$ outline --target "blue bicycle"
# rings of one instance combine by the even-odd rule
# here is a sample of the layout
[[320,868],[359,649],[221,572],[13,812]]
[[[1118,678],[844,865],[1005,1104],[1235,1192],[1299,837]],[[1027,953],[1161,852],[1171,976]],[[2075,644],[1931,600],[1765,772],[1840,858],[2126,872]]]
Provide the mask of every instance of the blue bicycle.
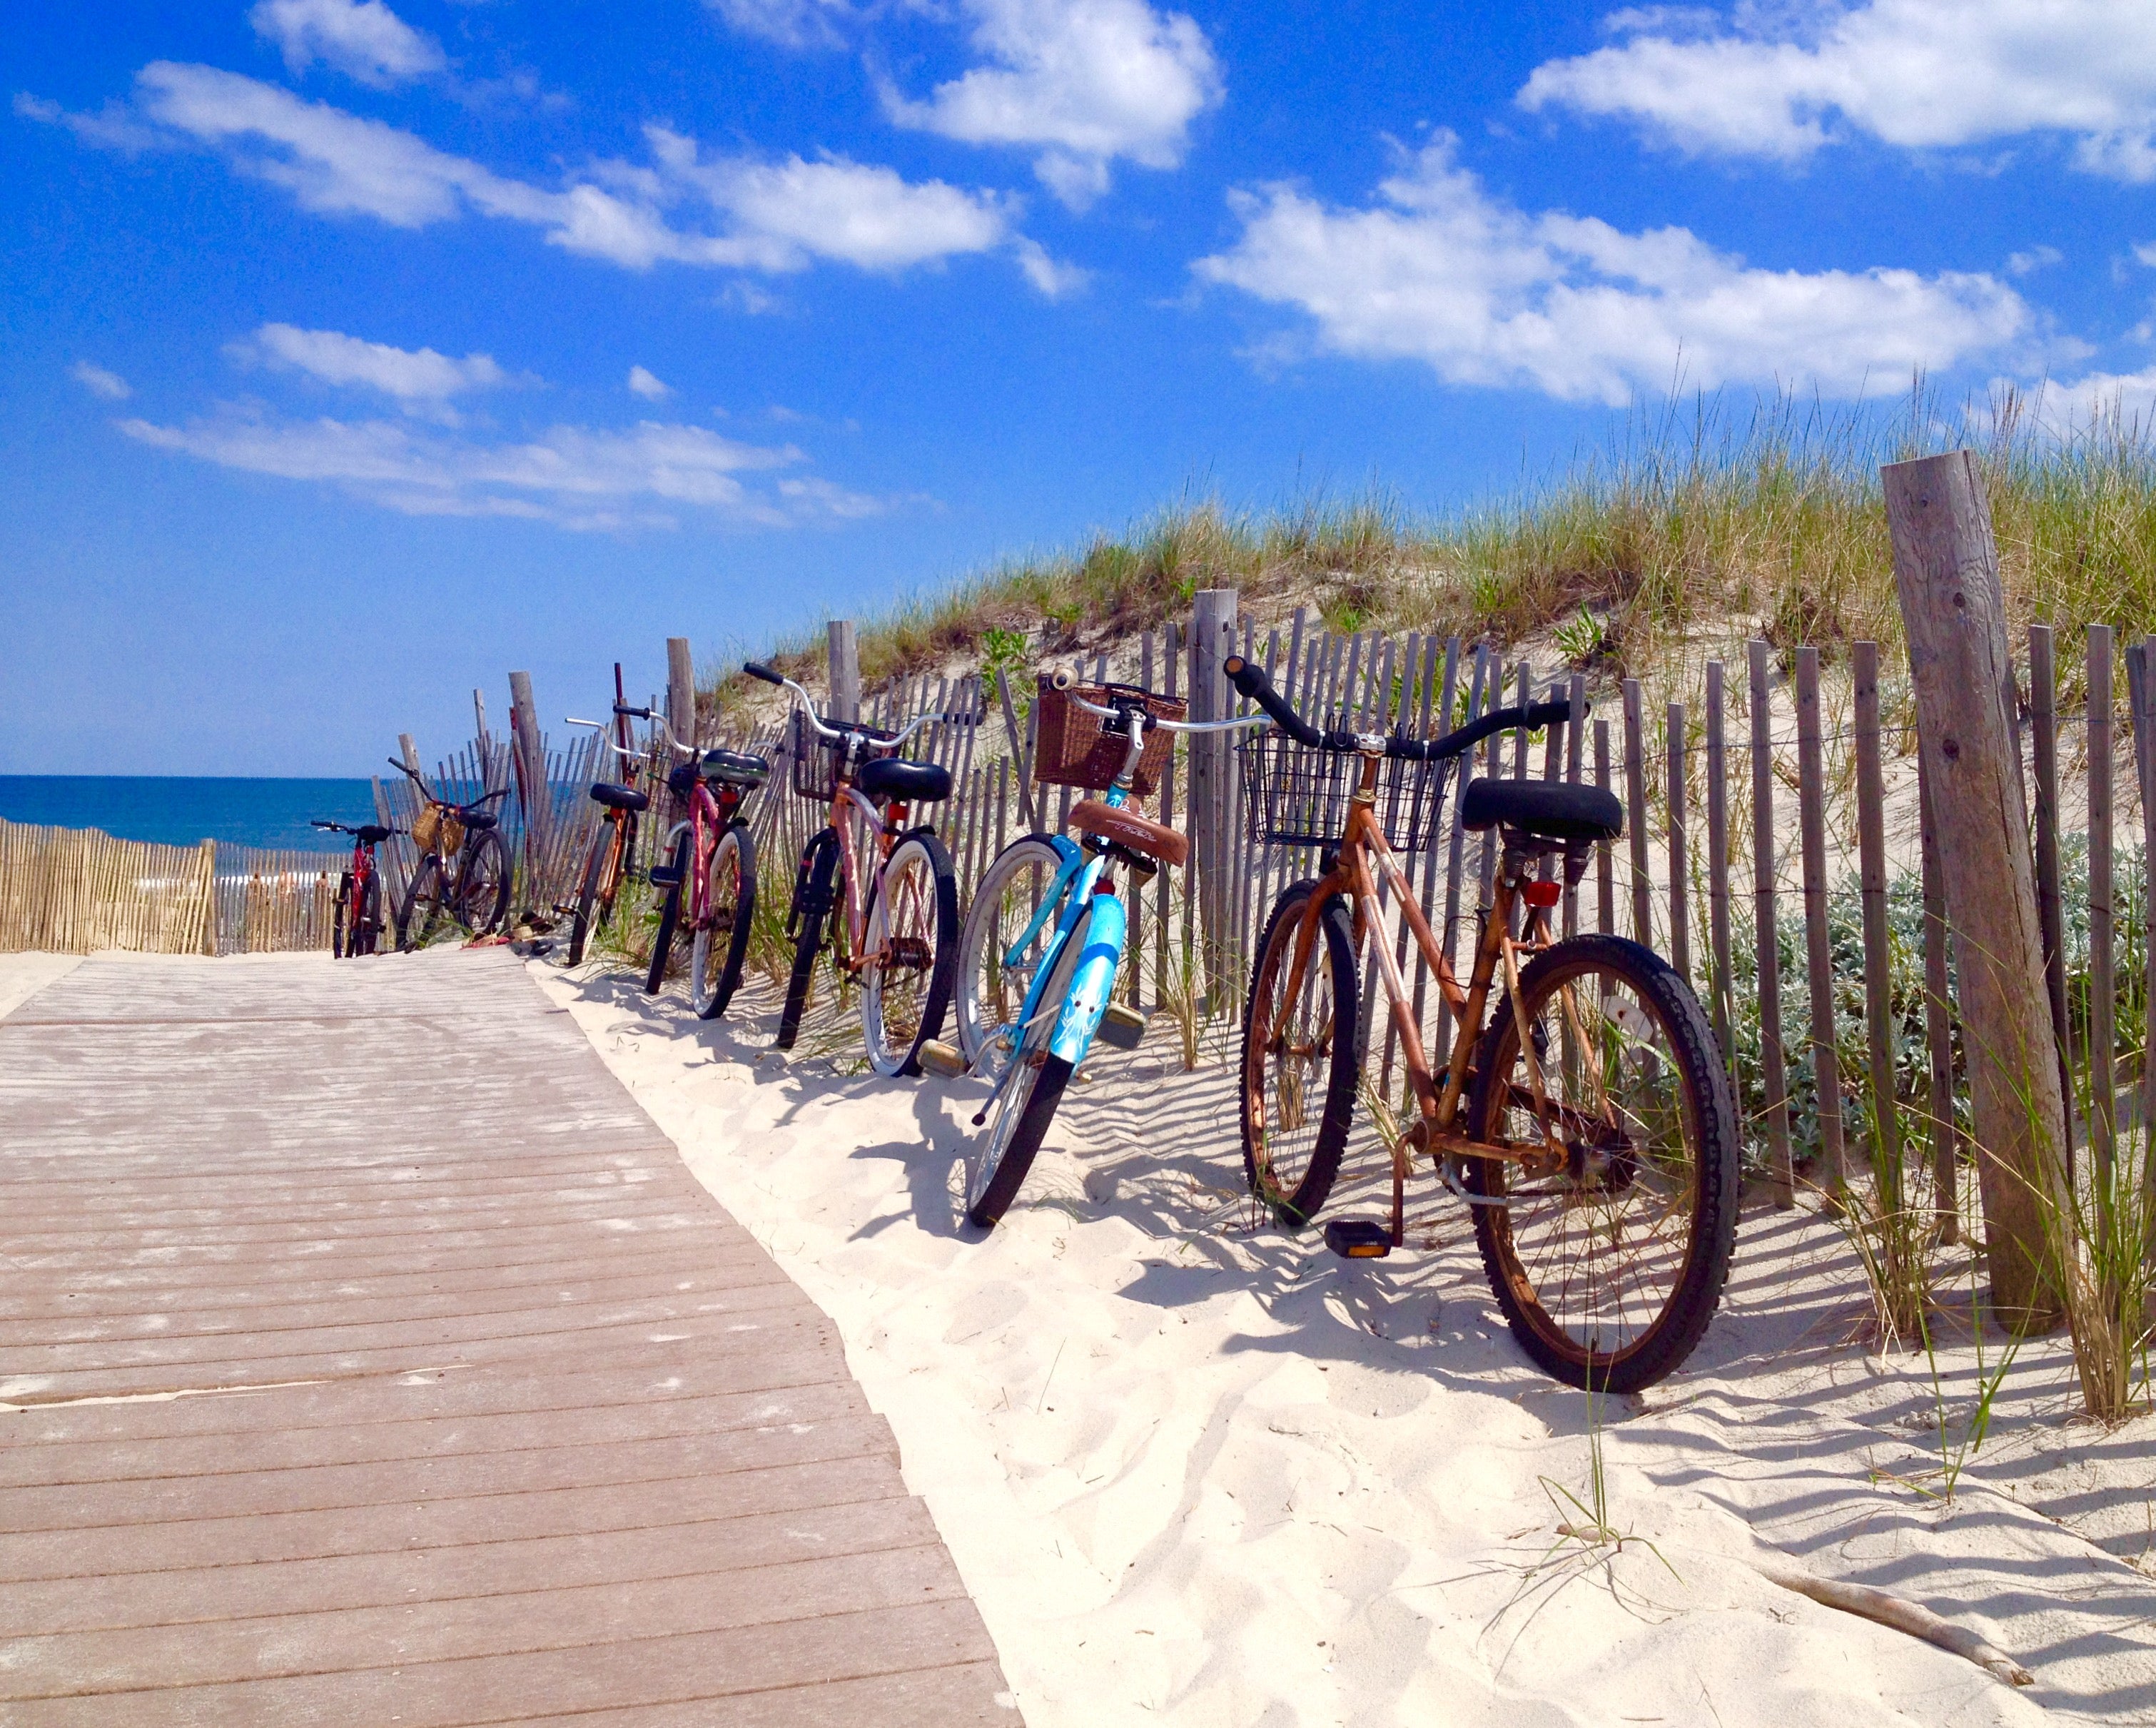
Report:
[[923,1064],[952,1076],[967,1073],[993,1082],[993,1091],[972,1123],[989,1131],[968,1185],[968,1219],[980,1228],[993,1228],[1016,1196],[1074,1072],[1098,1036],[1118,1048],[1135,1048],[1144,1031],[1144,1017],[1111,998],[1127,938],[1127,914],[1111,873],[1121,864],[1138,883],[1187,860],[1188,841],[1177,830],[1144,816],[1130,801],[1152,793],[1179,733],[1218,732],[1269,723],[1262,714],[1212,723],[1188,723],[1183,702],[1121,684],[1081,686],[1068,671],[1041,676],[1035,778],[1041,784],[1070,785],[1101,795],[1072,805],[1067,824],[1076,837],[1034,832],[1006,846],[981,879],[959,939],[957,990],[959,1049],[923,1053]]

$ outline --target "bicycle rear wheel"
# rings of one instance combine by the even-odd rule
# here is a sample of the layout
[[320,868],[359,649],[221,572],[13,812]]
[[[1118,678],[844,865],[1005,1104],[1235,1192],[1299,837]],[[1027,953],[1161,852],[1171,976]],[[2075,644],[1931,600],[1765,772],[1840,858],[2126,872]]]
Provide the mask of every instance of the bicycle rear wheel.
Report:
[[335,894],[331,931],[332,958],[341,958],[357,951],[352,933],[354,925],[353,879],[351,872],[346,871],[341,877]]
[[1064,1007],[1091,921],[1090,905],[1075,926],[1040,994],[1034,1023],[1022,1030],[1006,1067],[1015,1062],[1018,1069],[1001,1079],[978,1161],[969,1174],[968,1219],[979,1228],[993,1229],[1016,1197],[1054,1118],[1073,1070],[1072,1063],[1050,1052],[1049,1046]]
[[[1544,1175],[1503,1160],[1465,1159],[1465,1187],[1480,1201],[1472,1209],[1486,1276],[1522,1350],[1553,1377],[1589,1390],[1626,1394],[1655,1384],[1684,1362],[1706,1329],[1724,1286],[1733,1244],[1739,1175],[1734,1108],[1707,1020],[1689,986],[1663,959],[1640,944],[1610,935],[1582,935],[1538,954],[1521,975],[1521,1015],[1500,995],[1478,1052],[1469,1133],[1482,1142],[1537,1149],[1544,1144],[1533,1086],[1538,1071],[1566,1167]],[[1532,1069],[1522,1055],[1522,1014],[1536,1058]]]
[[691,859],[691,832],[685,830],[676,840],[672,859],[674,878],[663,901],[646,976],[646,993],[655,996],[663,991]]
[[582,963],[591,933],[596,928],[610,894],[608,879],[621,830],[614,821],[602,820],[593,837],[580,881],[578,894],[572,913],[567,965],[572,968]]
[[973,1073],[992,1081],[999,1078],[1018,1041],[1013,1026],[1055,932],[1056,917],[1050,915],[1014,959],[1010,954],[1054,881],[1060,865],[1061,855],[1045,837],[1031,834],[1014,841],[996,856],[977,887],[960,935],[955,990],[958,1042]]
[[1337,897],[1318,913],[1318,925],[1299,985],[1291,980],[1297,934],[1317,884],[1306,881],[1290,885],[1276,903],[1260,941],[1243,1027],[1240,1098],[1245,1175],[1252,1193],[1286,1228],[1301,1228],[1322,1208],[1337,1177],[1349,1134],[1361,1067],[1360,1004],[1352,922],[1345,903]]
[[690,984],[692,1005],[700,1017],[711,1020],[723,1013],[739,983],[754,913],[757,885],[753,840],[746,825],[736,823],[721,836],[707,873],[706,900],[692,945]]
[[909,836],[896,847],[877,880],[876,898],[869,921],[861,1004],[867,1055],[874,1070],[889,1078],[917,1074],[921,1044],[939,1035],[947,1014],[957,964],[958,927],[956,875],[945,847],[933,833],[923,831]]
[[346,957],[370,956],[377,953],[382,928],[382,887],[379,875],[370,868],[362,890],[357,897],[357,911],[348,927]]
[[846,885],[842,867],[842,852],[836,831],[827,827],[811,838],[797,870],[795,897],[789,923],[794,936],[794,958],[774,1046],[784,1052],[793,1047],[809,999],[827,920],[835,919],[834,951],[843,950],[848,916]]
[[399,952],[409,951],[429,942],[443,918],[446,878],[444,865],[439,856],[430,851],[421,859],[397,912],[395,940]]

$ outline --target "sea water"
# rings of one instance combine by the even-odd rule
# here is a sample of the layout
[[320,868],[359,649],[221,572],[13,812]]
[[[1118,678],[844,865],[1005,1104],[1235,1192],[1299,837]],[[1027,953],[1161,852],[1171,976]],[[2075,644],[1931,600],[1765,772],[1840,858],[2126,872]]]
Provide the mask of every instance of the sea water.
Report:
[[323,851],[349,851],[351,840],[308,825],[314,817],[355,825],[375,820],[371,785],[367,779],[101,776],[0,776],[0,820],[78,829],[95,828],[121,839],[188,846],[208,838],[227,846]]

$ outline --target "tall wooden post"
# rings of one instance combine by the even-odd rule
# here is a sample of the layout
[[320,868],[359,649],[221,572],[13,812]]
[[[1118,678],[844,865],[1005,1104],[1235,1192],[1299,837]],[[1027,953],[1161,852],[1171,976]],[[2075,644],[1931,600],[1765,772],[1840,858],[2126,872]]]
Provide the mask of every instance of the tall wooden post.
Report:
[[524,814],[525,891],[527,903],[536,894],[542,875],[546,839],[551,826],[551,792],[547,782],[544,743],[530,673],[513,671],[510,676],[515,769]]
[[858,719],[860,712],[860,682],[855,626],[850,620],[832,620],[828,625],[829,712],[833,718],[851,721]]
[[1847,1183],[1843,1131],[1827,897],[1823,753],[1817,648],[1799,645],[1796,656],[1797,710],[1799,752],[1799,830],[1811,1026],[1811,1048],[1825,1181],[1839,1204]]
[[2070,1199],[2064,1189],[2065,1119],[2013,720],[2014,681],[2005,631],[2003,597],[1988,503],[1973,452],[1966,451],[1885,465],[1881,471],[1900,600],[1917,704],[1920,747],[1939,832],[1939,853],[1948,921],[1958,946],[1958,985],[1993,1304],[2015,1327],[2051,1326],[2066,1314],[2063,1271],[2046,1240],[2063,1245]]
[[686,638],[670,637],[666,642],[668,668],[667,720],[674,736],[685,745],[694,748],[697,741],[696,697],[690,641]]
[[[1860,851],[1860,888],[1871,1116],[1871,1161],[1881,1211],[1897,1218],[1904,1206],[1902,1152],[1895,1093],[1896,1067],[1891,1005],[1891,969],[1877,643],[1861,640],[1852,645]],[[1889,1232],[1889,1244],[1900,1242],[1899,1229]]]

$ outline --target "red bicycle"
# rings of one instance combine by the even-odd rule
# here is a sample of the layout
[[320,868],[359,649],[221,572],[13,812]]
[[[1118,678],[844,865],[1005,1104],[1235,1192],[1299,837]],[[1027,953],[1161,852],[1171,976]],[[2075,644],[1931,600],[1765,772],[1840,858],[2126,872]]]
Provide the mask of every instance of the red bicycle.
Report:
[[[688,759],[670,769],[665,782],[682,815],[670,828],[660,850],[668,862],[651,866],[647,880],[665,891],[646,980],[647,993],[662,992],[673,945],[685,912],[691,938],[690,1000],[699,1017],[710,1020],[722,1014],[737,988],[749,939],[757,892],[756,846],[742,810],[747,796],[767,779],[769,767],[762,757],[718,748],[699,752],[675,738],[664,717],[654,710],[615,704],[616,722],[641,719],[654,728],[651,753],[636,753],[603,736],[603,723],[571,718],[567,723],[599,729],[608,748],[626,761],[640,765],[652,761],[661,747]],[[594,839],[593,862],[618,877],[626,867],[624,836],[634,833],[624,820],[649,809],[649,795],[629,786],[603,784],[593,786],[590,795],[619,817]]]
[[325,831],[354,836],[355,843],[351,861],[341,877],[335,899],[331,939],[332,955],[339,959],[376,954],[382,928],[382,888],[373,849],[398,831],[388,826],[366,823],[357,827],[316,818],[310,825]]

